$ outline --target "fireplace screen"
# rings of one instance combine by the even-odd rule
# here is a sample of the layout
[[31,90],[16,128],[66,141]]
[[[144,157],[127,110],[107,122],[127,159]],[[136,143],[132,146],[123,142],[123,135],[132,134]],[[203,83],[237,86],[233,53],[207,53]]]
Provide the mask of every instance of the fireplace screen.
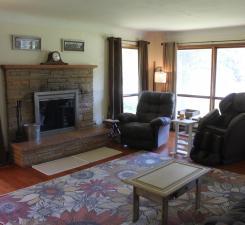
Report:
[[37,92],[34,94],[35,104],[35,110],[36,122],[40,124],[41,132],[71,128],[73,128],[76,126],[77,110],[77,98],[78,92],[73,90],[69,91],[59,91],[41,92]]

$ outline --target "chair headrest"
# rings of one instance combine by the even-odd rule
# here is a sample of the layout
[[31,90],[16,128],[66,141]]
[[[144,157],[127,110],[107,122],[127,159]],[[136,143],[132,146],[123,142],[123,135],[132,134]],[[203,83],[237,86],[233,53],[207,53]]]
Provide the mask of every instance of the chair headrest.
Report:
[[232,93],[228,95],[220,102],[219,106],[220,110],[220,111],[223,115],[223,113],[228,113],[230,111],[234,111],[232,110],[233,108],[233,101],[235,94],[236,93]]
[[137,115],[140,121],[143,121],[148,122],[155,118],[159,116],[164,116],[171,117],[173,113],[175,102],[175,96],[173,93],[165,92],[157,92],[145,91],[141,93],[138,104],[137,109]]
[[173,93],[167,92],[157,92],[147,91],[143,91],[140,96],[140,101],[147,102],[151,104],[168,103],[173,103],[174,101],[174,97]]
[[220,102],[219,107],[222,114],[225,113],[234,113],[234,112],[238,113],[245,112],[245,92],[241,92],[243,93],[232,93],[228,95]]
[[237,93],[234,98],[234,102],[233,104],[236,111],[242,113],[240,112],[245,112],[245,92],[241,93]]

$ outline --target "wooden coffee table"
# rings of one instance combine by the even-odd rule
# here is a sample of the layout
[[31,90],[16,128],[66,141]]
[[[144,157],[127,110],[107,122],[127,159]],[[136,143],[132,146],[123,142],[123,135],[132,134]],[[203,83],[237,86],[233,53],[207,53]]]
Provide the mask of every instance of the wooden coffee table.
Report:
[[168,201],[179,196],[183,194],[194,187],[196,187],[196,209],[200,208],[200,178],[209,172],[210,168],[183,162],[173,160],[160,166],[144,172],[132,178],[127,179],[123,180],[125,183],[133,185],[133,222],[137,221],[139,217],[139,196],[142,196],[148,199],[158,202],[162,203],[162,225],[166,225],[168,220]]

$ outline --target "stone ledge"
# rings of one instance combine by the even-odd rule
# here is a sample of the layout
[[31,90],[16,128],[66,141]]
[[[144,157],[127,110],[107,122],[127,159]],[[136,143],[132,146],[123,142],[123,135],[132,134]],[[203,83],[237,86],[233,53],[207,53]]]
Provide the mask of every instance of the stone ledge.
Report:
[[71,131],[63,133],[46,136],[42,137],[40,143],[36,143],[32,141],[19,143],[14,143],[11,145],[13,152],[14,163],[22,167],[32,166],[32,165],[53,160],[74,154],[76,154],[87,151],[91,149],[97,148],[105,145],[109,141],[108,137],[110,130],[103,127],[91,128],[84,130]]
[[14,64],[12,65],[1,65],[1,67],[3,70],[20,69],[18,70],[25,69],[92,69],[97,67],[97,65],[50,65],[46,64],[38,65],[28,65],[18,64]]

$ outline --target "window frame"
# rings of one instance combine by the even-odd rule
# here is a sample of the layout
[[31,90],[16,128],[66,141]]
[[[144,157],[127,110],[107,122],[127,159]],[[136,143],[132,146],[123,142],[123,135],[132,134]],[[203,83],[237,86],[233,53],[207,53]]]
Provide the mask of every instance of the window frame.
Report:
[[[177,51],[180,50],[185,50],[204,49],[211,49],[212,53],[211,58],[211,78],[210,91],[210,95],[208,96],[201,95],[181,94],[176,93],[177,98],[178,97],[183,97],[200,98],[209,99],[209,111],[213,110],[215,106],[215,100],[221,100],[225,97],[221,97],[215,96],[216,84],[217,55],[217,50],[220,48],[245,48],[245,42],[240,42],[242,43],[235,43],[215,44],[204,44],[190,45],[178,44],[177,47]],[[178,76],[176,80],[177,82],[178,80]]]

